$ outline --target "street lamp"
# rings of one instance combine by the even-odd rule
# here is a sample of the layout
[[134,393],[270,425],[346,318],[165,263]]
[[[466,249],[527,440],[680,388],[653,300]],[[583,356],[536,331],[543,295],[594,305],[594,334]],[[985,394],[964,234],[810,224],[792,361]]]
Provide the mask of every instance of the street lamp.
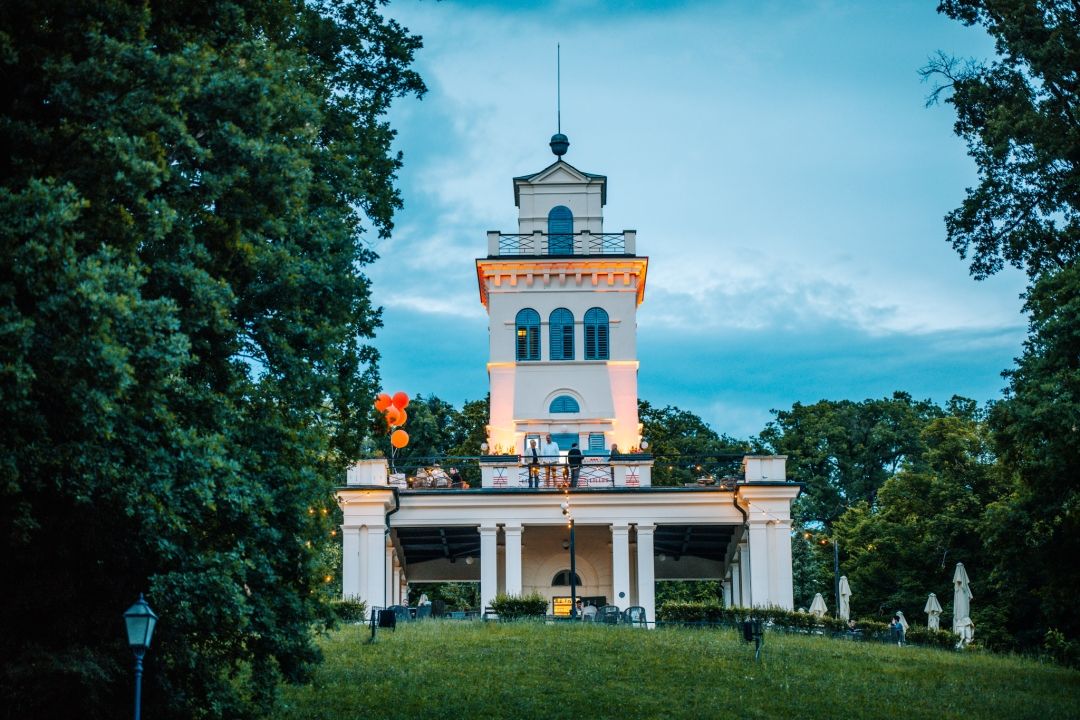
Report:
[[124,613],[124,617],[129,645],[135,656],[135,693],[134,716],[135,720],[140,720],[141,712],[141,686],[143,663],[143,658],[150,645],[152,636],[158,617],[146,602],[141,592],[138,601]]
[[570,578],[571,598],[570,615],[571,619],[577,619],[576,600],[576,565],[575,542],[575,522],[570,505],[569,489],[567,486],[564,490],[564,499],[561,505],[562,513],[567,517],[569,532],[569,541],[568,546],[570,557]]
[[[839,617],[840,606],[839,581],[840,576],[839,571],[838,548],[839,544],[835,536],[831,540],[834,550],[834,607],[837,617]],[[826,539],[822,539],[822,545],[826,544],[830,540]]]

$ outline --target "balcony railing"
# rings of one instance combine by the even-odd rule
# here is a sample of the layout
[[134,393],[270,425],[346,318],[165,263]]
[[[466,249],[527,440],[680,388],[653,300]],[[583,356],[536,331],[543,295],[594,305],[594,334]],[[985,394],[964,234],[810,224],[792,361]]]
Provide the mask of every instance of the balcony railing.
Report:
[[570,234],[551,234],[538,231],[527,234],[511,234],[494,231],[488,231],[488,256],[585,256],[608,255],[634,255],[636,251],[636,230],[627,230],[620,233],[594,233],[587,231]]
[[[571,471],[565,456],[551,457],[540,456],[538,464],[530,467],[530,458],[514,455],[399,457],[392,469],[386,459],[361,460],[348,470],[347,485],[391,485],[402,489],[425,490],[529,489],[531,472],[534,467],[539,490],[560,490],[571,481]],[[786,456],[745,455],[734,453],[703,455],[653,455],[641,453],[607,456],[585,455],[579,470],[577,487],[582,489],[667,487],[710,488],[730,491],[743,482],[773,482],[786,480]]]

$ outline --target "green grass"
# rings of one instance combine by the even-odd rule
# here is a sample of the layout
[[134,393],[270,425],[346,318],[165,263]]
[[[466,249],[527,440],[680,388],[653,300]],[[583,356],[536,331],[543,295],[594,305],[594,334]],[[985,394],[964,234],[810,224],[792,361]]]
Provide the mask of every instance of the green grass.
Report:
[[403,625],[396,632],[382,631],[373,645],[366,626],[350,626],[328,636],[321,643],[327,658],[310,686],[284,688],[279,720],[409,719],[603,719],[743,717],[848,720],[852,718],[931,718],[935,720],[985,718],[1080,718],[1080,673],[1026,659],[767,633],[761,663],[754,663],[752,647],[742,643],[734,631],[664,628],[653,631],[607,626],[435,621]]

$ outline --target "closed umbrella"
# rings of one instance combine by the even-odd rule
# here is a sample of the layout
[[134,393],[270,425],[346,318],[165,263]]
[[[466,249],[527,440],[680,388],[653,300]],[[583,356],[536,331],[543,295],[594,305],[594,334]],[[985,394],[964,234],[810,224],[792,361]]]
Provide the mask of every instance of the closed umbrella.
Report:
[[909,624],[904,615],[903,611],[899,610],[895,613],[898,617],[901,625],[902,625],[905,637],[909,627]]
[[852,595],[848,580],[845,576],[841,576],[839,582],[839,619],[846,621],[850,619],[850,599]]
[[953,579],[954,590],[953,607],[953,632],[958,635],[962,635],[962,621],[970,616],[970,602],[973,598],[970,586],[970,582],[963,563],[957,563]]
[[940,616],[942,612],[942,607],[935,594],[930,593],[924,607],[924,611],[928,616],[927,628],[931,630],[940,630]]
[[817,592],[810,607],[809,612],[819,617],[819,618],[824,617],[827,613],[827,607],[821,594]]

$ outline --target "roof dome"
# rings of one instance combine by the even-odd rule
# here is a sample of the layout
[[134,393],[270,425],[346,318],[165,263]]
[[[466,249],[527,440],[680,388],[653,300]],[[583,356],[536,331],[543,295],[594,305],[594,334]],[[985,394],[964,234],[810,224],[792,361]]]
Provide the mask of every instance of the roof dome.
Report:
[[561,158],[568,150],[569,142],[567,136],[561,133],[553,135],[549,144],[553,153]]

